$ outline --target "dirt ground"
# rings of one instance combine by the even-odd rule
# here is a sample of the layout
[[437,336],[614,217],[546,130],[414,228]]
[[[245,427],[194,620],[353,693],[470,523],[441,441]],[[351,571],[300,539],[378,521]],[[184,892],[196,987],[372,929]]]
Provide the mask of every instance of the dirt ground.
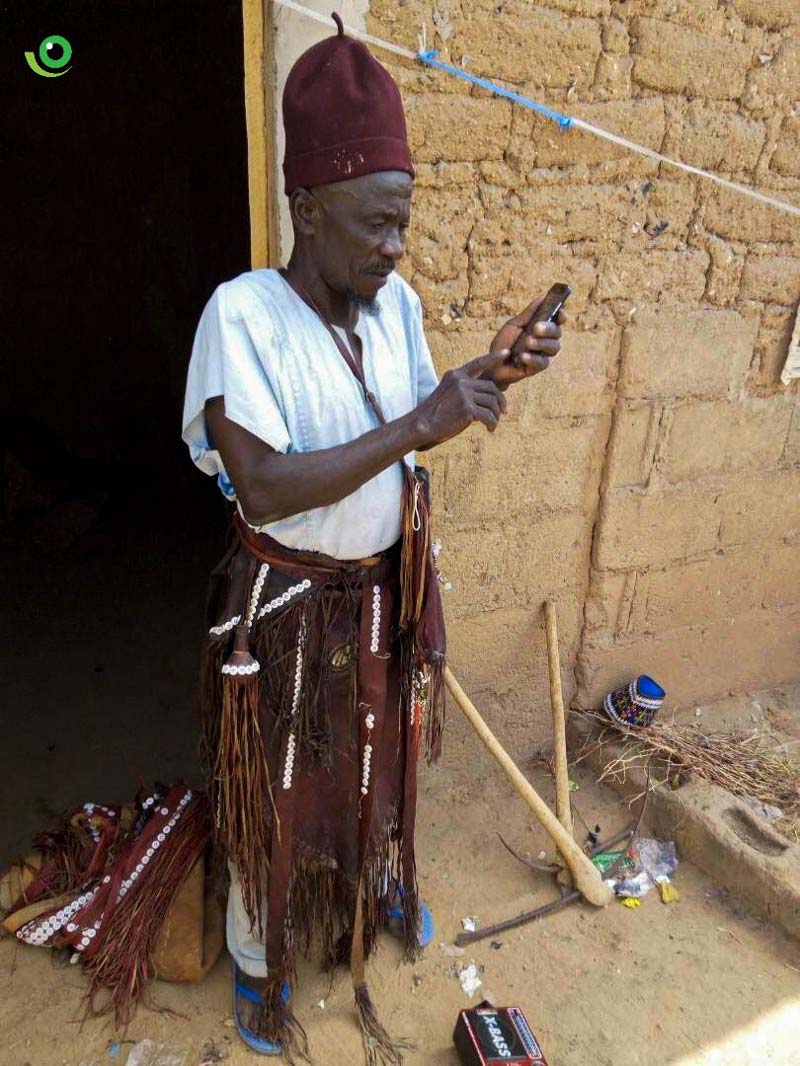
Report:
[[[554,898],[556,891],[546,875],[531,872],[510,856],[497,839],[498,828],[519,853],[535,858],[548,843],[476,743],[475,757],[481,785],[477,791],[452,770],[426,771],[421,792],[419,836],[421,883],[437,922],[436,940],[417,964],[402,964],[399,945],[387,934],[368,970],[373,993],[386,1028],[415,1042],[407,1066],[457,1066],[451,1038],[458,1011],[486,995],[499,1003],[521,1005],[553,1066],[656,1066],[700,1064],[800,1064],[800,944],[777,934],[690,865],[682,863],[675,878],[681,901],[666,906],[652,893],[633,911],[615,902],[603,911],[580,905],[466,950],[461,958],[444,953],[441,944],[451,944],[466,914],[487,924]],[[83,980],[77,971],[55,967],[45,950],[0,943],[0,1063],[4,1066],[96,1066],[125,1062],[132,1043],[113,1048],[113,1035],[102,1020],[79,1025]],[[157,1002],[180,1012],[181,1018],[141,1011],[125,1036],[130,1042],[149,1037],[188,1052],[187,1066],[223,1061],[233,1066],[256,1060],[239,1042],[231,1024],[229,958],[225,955],[200,986],[156,985]],[[301,966],[296,1002],[317,1063],[343,1066],[363,1060],[346,971],[331,980],[309,963]],[[579,771],[575,802],[582,815],[609,835],[626,824],[629,813],[612,792]],[[483,986],[471,1001],[463,992],[455,971],[473,961],[479,965]],[[535,784],[550,795],[547,773],[537,768],[530,773]],[[742,1037],[737,1051],[720,1050],[726,1043]]]
[[[557,897],[550,879],[521,865],[499,844],[498,829],[519,853],[535,858],[549,844],[497,768],[452,708],[442,769],[422,771],[418,840],[420,884],[437,921],[436,940],[417,964],[402,964],[399,945],[387,934],[368,970],[373,995],[388,1031],[415,1042],[407,1066],[457,1066],[451,1033],[459,1010],[485,996],[523,1008],[552,1066],[798,1066],[800,1056],[800,943],[778,934],[684,861],[676,876],[681,901],[667,907],[651,894],[633,911],[615,903],[602,911],[579,905],[452,957],[439,946],[451,944],[467,914],[489,924]],[[163,503],[149,495],[102,519],[68,550],[42,553],[31,535],[2,578],[9,608],[0,618],[0,671],[5,705],[15,713],[0,748],[0,864],[9,861],[59,812],[86,801],[126,801],[140,780],[197,774],[195,692],[186,680],[196,675],[206,575],[219,554],[221,533],[212,514],[189,536],[165,532],[149,518]],[[0,1066],[124,1066],[133,1043],[120,1044],[102,1019],[79,1026],[83,980],[78,969],[55,967],[47,951],[0,940]],[[225,955],[201,986],[156,985],[156,1000],[180,1016],[140,1011],[125,1037],[131,1043],[149,1037],[187,1052],[186,1066],[223,1062],[233,1066],[258,1061],[239,1043],[230,1019],[230,962]],[[347,972],[329,978],[310,963],[301,965],[295,1005],[320,1066],[359,1066],[363,1059]],[[707,728],[768,722],[796,737],[798,703],[744,700],[701,713]],[[629,822],[630,814],[610,789],[595,784],[589,770],[577,770],[576,808],[608,837]],[[481,968],[482,988],[471,1001],[463,992],[456,971],[473,961]],[[546,796],[553,796],[547,773],[539,765],[523,767]],[[480,707],[503,738],[503,714],[497,707]]]

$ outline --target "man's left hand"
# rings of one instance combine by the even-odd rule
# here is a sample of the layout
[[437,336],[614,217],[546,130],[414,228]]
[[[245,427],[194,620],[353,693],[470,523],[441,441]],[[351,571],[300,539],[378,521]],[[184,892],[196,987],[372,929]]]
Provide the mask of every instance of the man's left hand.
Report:
[[[559,352],[563,325],[566,320],[566,314],[563,310],[558,313],[557,322],[537,322],[524,337],[524,350],[521,354],[518,367],[510,357],[491,373],[491,380],[502,389],[532,376],[546,369]],[[510,350],[522,335],[523,329],[543,300],[543,296],[536,299],[519,314],[508,320],[498,332],[491,344],[490,351]]]

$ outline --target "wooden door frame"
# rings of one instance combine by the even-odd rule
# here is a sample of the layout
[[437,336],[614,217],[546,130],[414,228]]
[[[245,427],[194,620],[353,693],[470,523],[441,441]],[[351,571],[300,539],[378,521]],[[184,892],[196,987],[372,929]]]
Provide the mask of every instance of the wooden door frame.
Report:
[[252,269],[278,266],[280,251],[277,205],[278,180],[276,144],[274,54],[274,24],[271,0],[242,0],[244,61],[244,82],[248,155],[248,175],[251,263]]

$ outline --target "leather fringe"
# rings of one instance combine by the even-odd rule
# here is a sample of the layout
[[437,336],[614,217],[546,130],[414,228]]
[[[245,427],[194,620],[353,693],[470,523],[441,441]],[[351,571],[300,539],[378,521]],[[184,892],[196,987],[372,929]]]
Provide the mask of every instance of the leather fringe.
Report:
[[148,1003],[150,986],[155,973],[154,959],[156,946],[163,924],[172,903],[192,868],[204,851],[209,841],[209,811],[206,795],[196,792],[170,834],[169,847],[163,846],[153,854],[147,876],[141,879],[137,890],[109,906],[110,914],[103,914],[102,939],[94,952],[87,951],[83,957],[83,968],[90,980],[86,995],[86,1016],[113,1013],[116,1029],[128,1026],[139,1003]]
[[421,619],[425,598],[430,550],[430,519],[427,495],[420,480],[404,465],[404,487],[401,512],[402,543],[400,577],[401,600],[400,629],[405,630],[416,625]]
[[[253,644],[257,659],[268,666],[261,672],[262,705],[268,708],[270,728],[281,736],[291,728],[295,734],[298,753],[306,767],[331,766],[333,757],[330,722],[330,682],[333,668],[331,658],[333,650],[328,640],[331,627],[343,611],[349,622],[348,644],[352,649],[358,645],[357,615],[354,604],[360,592],[347,583],[338,582],[323,585],[274,616],[257,622],[253,629]],[[294,666],[301,623],[304,616],[307,636],[304,651],[303,683],[299,696],[299,705],[294,709]],[[355,657],[349,667],[351,690],[351,706],[355,714],[357,677]]]
[[419,945],[419,935],[421,927],[421,916],[417,891],[415,887],[411,889],[405,887],[402,898],[402,903],[404,926],[404,961],[411,962],[417,959],[420,955],[422,950]]
[[222,700],[216,763],[212,780],[212,794],[216,832],[225,847],[228,856],[238,867],[245,909],[259,936],[263,936],[264,888],[271,836],[271,826],[267,817],[265,800],[271,793],[270,775],[263,748],[259,716],[259,692],[258,673],[244,677],[225,675],[222,682]]
[[428,763],[438,763],[441,757],[446,713],[444,679],[444,657],[432,658],[428,667],[427,720],[425,726],[425,755]]
[[262,997],[262,1003],[256,1004],[242,997],[237,1005],[237,1011],[243,1025],[260,1039],[280,1042],[283,1058],[292,1066],[299,1061],[310,1063],[307,1035],[302,1025],[281,993],[282,980],[269,981]]
[[413,1045],[404,1040],[393,1040],[378,1019],[366,985],[361,983],[355,990],[355,1000],[359,1015],[359,1022],[364,1050],[366,1066],[402,1066],[403,1058],[403,1051],[412,1049]]
[[[349,962],[357,888],[338,868],[321,865],[312,859],[301,856],[295,858],[290,887],[286,965],[286,972],[294,973],[295,953],[299,949],[307,958],[315,945],[319,945],[321,958],[327,969]],[[369,955],[376,947],[378,931],[388,923],[383,901],[387,891],[387,870],[398,868],[401,840],[389,842],[389,833],[384,831],[382,835],[386,842],[371,859],[363,877],[362,905],[365,954]],[[420,921],[415,892],[406,895],[403,902],[409,901],[409,914],[415,943]],[[391,836],[396,837],[396,817],[391,825]]]

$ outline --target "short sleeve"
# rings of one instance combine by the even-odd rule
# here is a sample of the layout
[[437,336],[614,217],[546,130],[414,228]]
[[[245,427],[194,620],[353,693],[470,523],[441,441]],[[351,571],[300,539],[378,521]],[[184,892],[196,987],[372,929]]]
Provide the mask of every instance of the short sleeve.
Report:
[[196,465],[207,474],[218,477],[220,488],[231,499],[236,494],[225,472],[221,458],[209,439],[204,410],[206,401],[215,396],[224,396],[226,417],[240,425],[279,452],[288,452],[291,442],[275,386],[268,373],[272,355],[276,357],[274,335],[268,315],[237,297],[232,282],[218,286],[203,311],[196,332],[188,371],[183,418],[183,438]]
[[439,383],[429,347],[424,333],[422,305],[418,295],[412,291],[412,336],[416,359],[417,374],[416,389],[417,403],[424,401],[435,389]]

